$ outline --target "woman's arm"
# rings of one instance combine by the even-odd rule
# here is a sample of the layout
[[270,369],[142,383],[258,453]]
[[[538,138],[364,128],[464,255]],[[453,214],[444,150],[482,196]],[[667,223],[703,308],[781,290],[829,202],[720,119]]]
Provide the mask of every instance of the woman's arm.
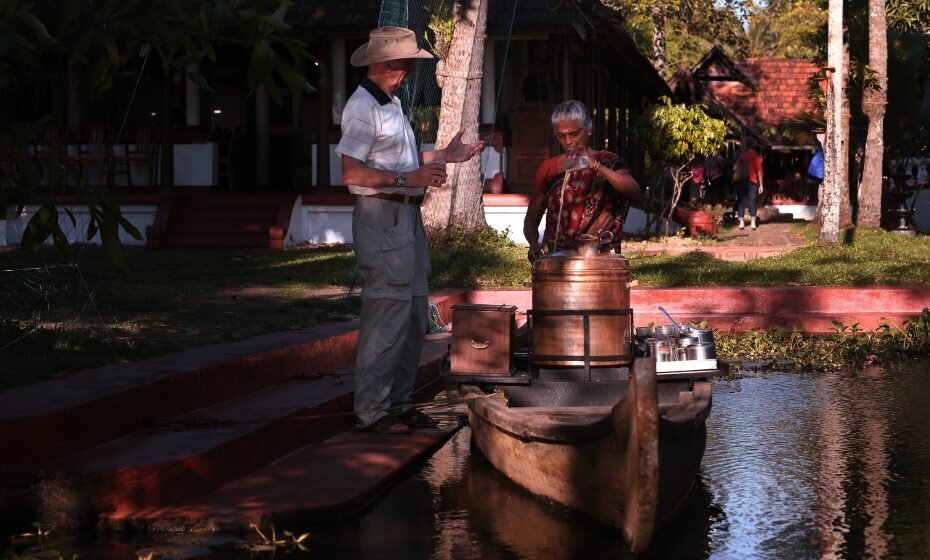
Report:
[[626,168],[617,170],[601,164],[597,159],[593,159],[592,169],[595,174],[603,178],[625,199],[635,206],[639,207],[643,204],[642,200],[643,194],[638,183],[632,176]]
[[540,257],[542,253],[539,243],[539,237],[538,228],[545,210],[545,194],[534,191],[531,195],[524,222],[523,232],[529,246],[528,257],[531,262]]

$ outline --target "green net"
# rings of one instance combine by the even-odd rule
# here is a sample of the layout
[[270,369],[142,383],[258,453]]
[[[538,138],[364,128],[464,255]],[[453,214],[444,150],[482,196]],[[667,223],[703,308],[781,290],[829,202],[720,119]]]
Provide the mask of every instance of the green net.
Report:
[[[435,79],[436,59],[416,59],[417,70],[414,75],[407,80],[402,90],[397,93],[406,114],[411,123],[419,145],[435,143],[435,134],[438,128],[439,107],[441,96],[441,91]],[[451,8],[452,0],[382,0],[379,15],[378,25],[406,27],[414,31],[422,48],[426,47],[425,37],[429,20],[429,14],[427,8],[446,5]]]

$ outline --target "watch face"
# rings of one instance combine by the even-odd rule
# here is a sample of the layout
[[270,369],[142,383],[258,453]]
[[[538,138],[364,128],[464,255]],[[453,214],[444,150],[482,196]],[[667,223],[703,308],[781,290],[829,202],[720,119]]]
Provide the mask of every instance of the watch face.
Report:
[[406,184],[406,175],[404,174],[397,174],[395,178],[395,185],[399,187],[404,187]]

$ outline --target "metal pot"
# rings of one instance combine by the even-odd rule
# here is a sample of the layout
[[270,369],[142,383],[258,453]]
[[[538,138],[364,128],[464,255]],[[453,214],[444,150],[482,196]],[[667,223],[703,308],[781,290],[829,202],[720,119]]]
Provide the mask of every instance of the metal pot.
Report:
[[657,335],[670,336],[678,335],[678,331],[674,325],[656,325],[655,328],[655,332]]
[[705,330],[693,329],[689,334],[698,338],[700,343],[714,343],[714,334],[712,330]]
[[683,348],[696,344],[700,342],[699,338],[690,334],[680,335],[678,339],[679,346]]
[[637,339],[642,339],[644,340],[654,336],[654,332],[652,326],[641,326],[639,327],[635,327],[635,335]]
[[[577,251],[561,251],[545,255],[533,263],[532,330],[533,363],[540,365],[561,366],[579,366],[585,364],[585,324],[587,321],[588,355],[592,366],[613,366],[629,364],[632,360],[631,335],[632,328],[629,289],[630,269],[626,258],[613,253],[585,254],[590,248]],[[595,238],[599,248],[601,239]]]
[[716,358],[715,345],[712,343],[701,343],[689,346],[685,349],[686,353],[686,359],[691,360],[699,360]]

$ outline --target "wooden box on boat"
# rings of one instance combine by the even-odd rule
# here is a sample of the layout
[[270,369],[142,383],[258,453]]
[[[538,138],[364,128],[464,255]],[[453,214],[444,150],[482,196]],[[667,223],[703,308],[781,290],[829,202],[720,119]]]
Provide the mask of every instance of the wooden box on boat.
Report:
[[512,350],[515,327],[516,306],[476,304],[458,304],[453,306],[451,375],[480,373],[484,376],[510,376],[512,372]]

